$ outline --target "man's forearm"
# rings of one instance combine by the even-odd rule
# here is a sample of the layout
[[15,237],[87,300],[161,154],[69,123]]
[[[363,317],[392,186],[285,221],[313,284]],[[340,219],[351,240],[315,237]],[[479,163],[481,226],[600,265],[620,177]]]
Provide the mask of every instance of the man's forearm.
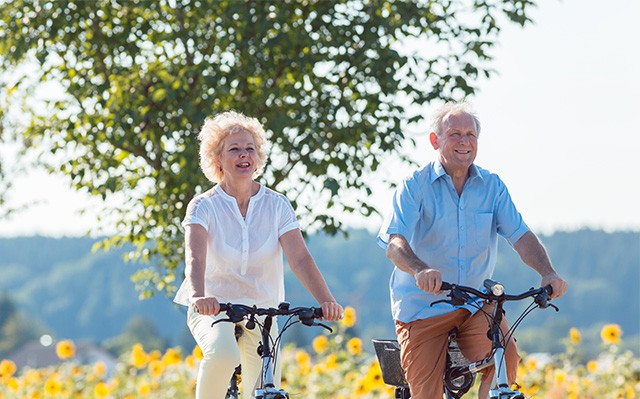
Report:
[[403,236],[394,234],[390,238],[386,253],[387,257],[391,260],[396,267],[401,270],[412,275],[421,271],[430,268],[426,264],[417,257],[406,240]]
[[529,231],[522,236],[514,245],[514,247],[520,256],[523,262],[540,274],[542,277],[550,274],[556,274],[556,272],[552,265],[551,261],[546,250],[535,234],[533,232]]

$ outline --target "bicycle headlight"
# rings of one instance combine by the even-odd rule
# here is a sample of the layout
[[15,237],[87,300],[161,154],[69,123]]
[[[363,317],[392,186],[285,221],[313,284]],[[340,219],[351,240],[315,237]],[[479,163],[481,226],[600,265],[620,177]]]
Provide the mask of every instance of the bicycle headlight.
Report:
[[504,286],[501,284],[494,284],[491,288],[492,294],[496,296],[502,296],[504,293]]

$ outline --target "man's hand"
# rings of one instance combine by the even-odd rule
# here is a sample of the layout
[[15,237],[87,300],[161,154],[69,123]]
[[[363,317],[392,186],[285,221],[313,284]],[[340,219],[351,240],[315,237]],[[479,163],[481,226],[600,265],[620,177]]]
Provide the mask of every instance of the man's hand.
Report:
[[553,293],[551,294],[551,298],[558,298],[564,295],[568,287],[568,283],[564,280],[556,273],[551,273],[542,276],[541,287],[544,287],[548,285],[552,286]]
[[441,271],[434,269],[423,269],[413,275],[416,281],[416,285],[422,290],[428,292],[439,293],[442,284],[442,280]]

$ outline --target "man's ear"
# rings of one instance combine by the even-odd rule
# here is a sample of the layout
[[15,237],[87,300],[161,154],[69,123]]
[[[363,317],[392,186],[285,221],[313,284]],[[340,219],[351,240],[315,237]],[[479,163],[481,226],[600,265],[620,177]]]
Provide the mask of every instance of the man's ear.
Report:
[[431,132],[429,136],[429,139],[432,146],[435,150],[438,150],[439,146],[437,141],[438,139],[438,137],[435,132]]

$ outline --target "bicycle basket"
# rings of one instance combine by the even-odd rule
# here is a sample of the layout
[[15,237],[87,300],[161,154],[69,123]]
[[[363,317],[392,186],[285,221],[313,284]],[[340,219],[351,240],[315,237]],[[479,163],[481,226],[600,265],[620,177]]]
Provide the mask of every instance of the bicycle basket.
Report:
[[408,386],[405,377],[404,372],[401,366],[400,353],[400,347],[397,340],[379,339],[373,339],[372,341],[381,368],[383,381],[388,385],[397,386]]

